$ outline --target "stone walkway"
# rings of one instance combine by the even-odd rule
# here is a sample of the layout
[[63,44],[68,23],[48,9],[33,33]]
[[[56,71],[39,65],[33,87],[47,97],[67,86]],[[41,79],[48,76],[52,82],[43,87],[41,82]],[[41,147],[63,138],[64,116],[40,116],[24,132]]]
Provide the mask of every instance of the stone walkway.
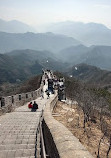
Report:
[[[31,112],[30,108],[29,110],[28,107],[28,103],[23,106],[16,108],[14,112],[8,113],[7,113],[4,115],[0,116],[0,158],[34,158],[35,156],[35,152],[36,136],[37,128],[39,123],[39,119],[41,115],[43,109],[48,99],[47,98],[46,94],[44,94],[44,99],[39,98],[35,100],[37,103],[39,107],[39,109],[35,112]],[[44,87],[44,91],[45,91],[47,87],[47,83]]]

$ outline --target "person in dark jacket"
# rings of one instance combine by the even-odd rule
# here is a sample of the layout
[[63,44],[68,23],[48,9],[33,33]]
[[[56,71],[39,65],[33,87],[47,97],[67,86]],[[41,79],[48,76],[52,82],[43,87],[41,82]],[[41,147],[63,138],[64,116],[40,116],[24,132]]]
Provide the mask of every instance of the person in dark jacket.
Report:
[[41,99],[44,98],[44,92],[42,88],[41,91]]
[[32,108],[32,111],[36,111],[38,108],[38,104],[36,102],[35,100]]
[[46,91],[45,91],[47,95],[47,99],[49,99],[50,94],[47,88]]
[[49,99],[50,94],[48,90],[47,93],[47,99]]

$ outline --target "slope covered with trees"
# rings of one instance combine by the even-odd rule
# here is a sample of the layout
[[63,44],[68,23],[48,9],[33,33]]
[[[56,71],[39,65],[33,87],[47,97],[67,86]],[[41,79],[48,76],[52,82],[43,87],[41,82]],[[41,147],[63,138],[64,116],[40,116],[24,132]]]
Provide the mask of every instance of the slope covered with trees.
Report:
[[81,63],[85,63],[91,65],[96,66],[102,69],[111,70],[111,46],[94,46],[88,47],[81,45],[77,45],[79,46],[75,46],[64,49],[61,51],[59,53],[61,60],[62,60],[69,63],[71,65],[79,64]]
[[93,66],[86,64],[77,64],[79,65],[74,65],[73,67],[68,69],[66,73],[67,75],[75,77],[75,78],[80,80],[86,83],[95,84],[101,85],[102,86],[107,85],[111,85],[111,71],[101,70],[101,69],[94,66]]

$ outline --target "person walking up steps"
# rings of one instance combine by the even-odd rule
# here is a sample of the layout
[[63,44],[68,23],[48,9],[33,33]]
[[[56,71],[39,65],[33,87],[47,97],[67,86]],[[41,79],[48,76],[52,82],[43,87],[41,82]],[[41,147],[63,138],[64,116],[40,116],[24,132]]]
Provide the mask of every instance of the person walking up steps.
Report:
[[50,94],[48,90],[47,92],[47,99],[51,98],[50,97]]
[[46,91],[45,91],[47,95],[47,99],[49,99],[50,94],[47,88]]
[[41,99],[44,98],[44,92],[42,88],[41,91]]

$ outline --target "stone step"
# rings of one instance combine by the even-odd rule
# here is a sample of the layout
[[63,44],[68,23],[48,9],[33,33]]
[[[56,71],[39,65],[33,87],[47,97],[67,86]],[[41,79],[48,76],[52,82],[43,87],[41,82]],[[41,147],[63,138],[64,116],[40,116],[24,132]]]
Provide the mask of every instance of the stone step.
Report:
[[[18,158],[35,158],[35,156],[31,156],[29,157],[15,157]],[[38,156],[37,158],[39,158]],[[41,157],[40,156],[40,158],[41,158]]]
[[31,135],[28,134],[24,135],[20,135],[16,134],[18,135],[15,134],[13,135],[4,135],[0,136],[0,140],[2,141],[7,139],[11,140],[9,139],[16,139],[14,140],[21,139],[36,139],[36,135],[30,134]]
[[10,158],[23,157],[28,157],[26,158],[30,157],[34,157],[35,155],[35,149],[19,149],[15,150],[1,150],[0,153],[0,158]]
[[35,144],[36,141],[34,137],[33,139],[31,138],[25,139],[23,138],[19,139],[15,139],[11,138],[13,139],[8,139],[0,140],[1,145],[14,144]]
[[0,145],[0,151],[3,150],[10,150],[23,149],[35,149],[35,144],[11,144],[7,145]]
[[[38,103],[39,107],[39,109],[35,112],[31,112],[30,108],[29,110],[28,107],[28,103],[23,106],[16,108],[14,112],[8,113],[7,113],[4,115],[0,116],[0,158],[35,158],[35,149],[38,157],[36,158],[41,158],[40,155],[40,135],[38,132],[37,141],[36,143],[36,135],[37,129],[42,111],[43,108],[47,101],[47,95],[46,98],[43,99],[39,98],[35,101]],[[46,90],[46,87],[45,88]]]

